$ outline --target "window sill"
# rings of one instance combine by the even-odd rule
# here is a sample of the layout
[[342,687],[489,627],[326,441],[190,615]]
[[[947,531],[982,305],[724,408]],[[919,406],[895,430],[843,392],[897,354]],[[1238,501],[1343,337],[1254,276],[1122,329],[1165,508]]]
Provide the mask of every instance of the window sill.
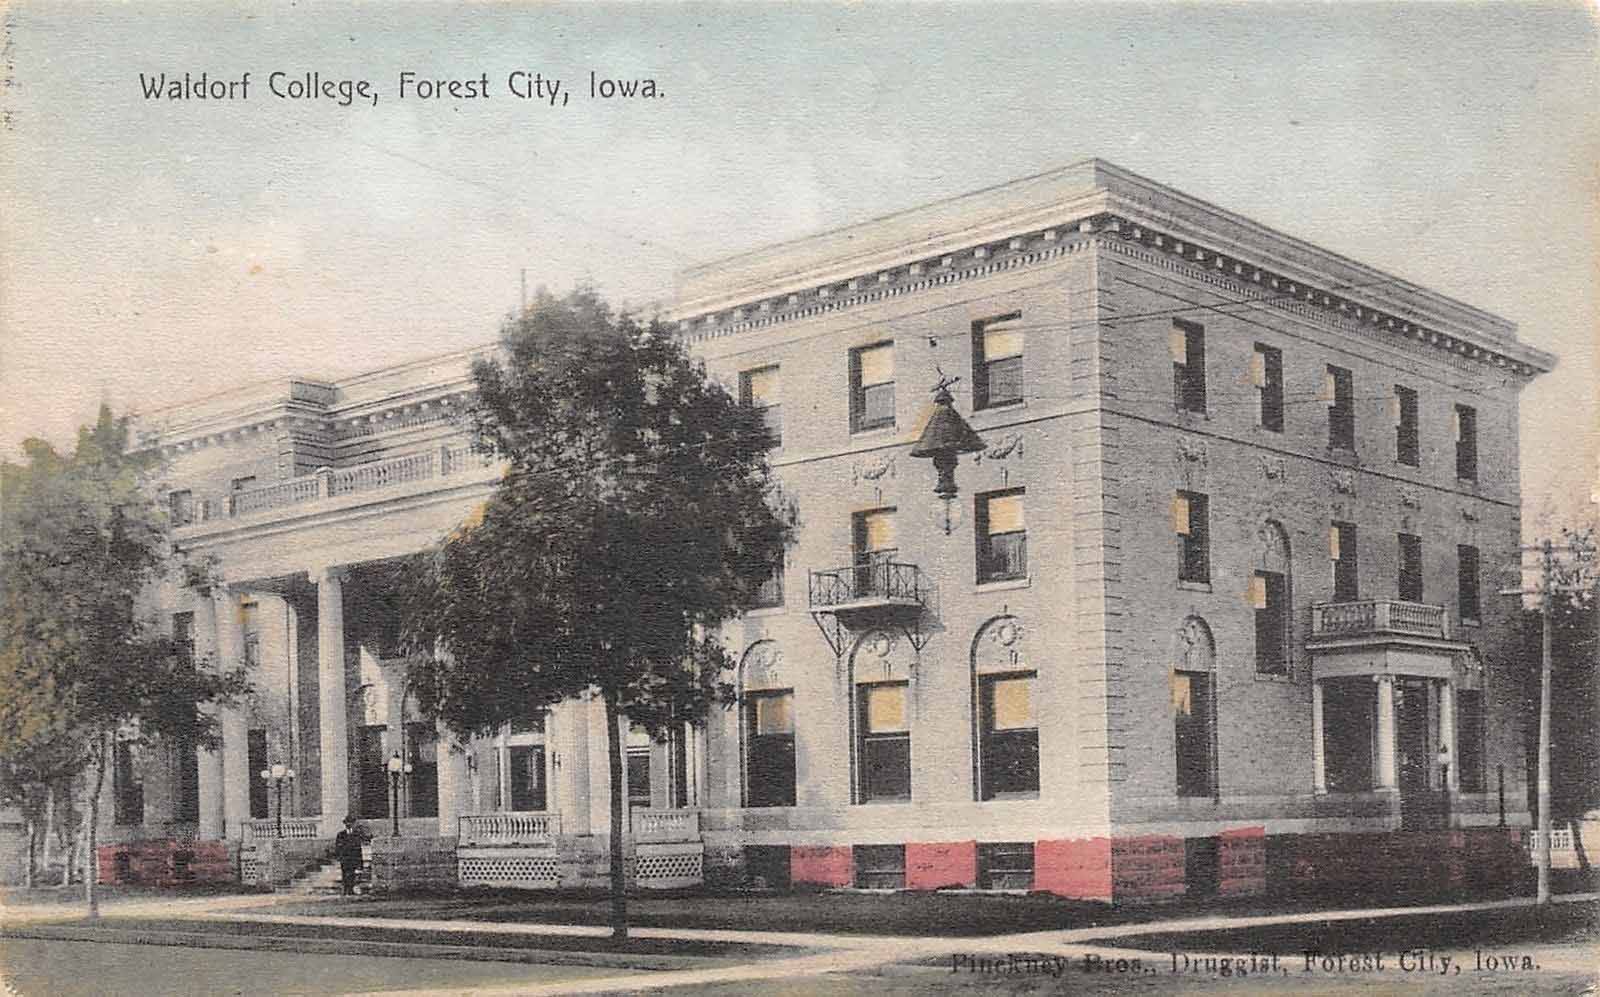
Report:
[[978,802],[983,803],[999,803],[1021,801],[1032,801],[1040,799],[1038,791],[1031,792],[997,793]]
[[1477,628],[1482,625],[1480,620],[1476,618],[1466,618],[1464,617],[1459,620],[1459,625]]
[[1292,674],[1286,671],[1281,673],[1257,671],[1254,676],[1255,681],[1262,681],[1280,684],[1292,684]]
[[903,806],[911,804],[912,801],[910,797],[902,798],[888,798],[857,801],[854,806]]
[[896,429],[898,423],[892,422],[852,427],[851,436],[866,436],[874,434],[881,434],[885,435],[892,434]]
[[776,605],[756,607],[749,610],[743,614],[745,618],[753,618],[780,615],[786,610],[786,606],[780,603]]
[[1026,408],[1026,400],[1020,398],[1012,401],[992,402],[972,411],[975,416],[981,413],[999,412]]
[[977,594],[992,592],[1024,589],[1031,586],[1031,575],[1017,578],[1005,578],[976,582],[973,591]]
[[1204,410],[1193,410],[1175,406],[1174,411],[1177,416],[1188,421],[1209,421],[1210,417],[1209,412]]
[[1212,584],[1208,582],[1191,581],[1180,579],[1176,582],[1179,590],[1209,593],[1213,591]]

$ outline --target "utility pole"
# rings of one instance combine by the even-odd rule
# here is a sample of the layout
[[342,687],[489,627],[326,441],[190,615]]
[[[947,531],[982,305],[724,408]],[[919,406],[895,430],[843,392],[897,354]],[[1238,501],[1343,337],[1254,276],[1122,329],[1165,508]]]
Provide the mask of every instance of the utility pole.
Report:
[[[1551,804],[1551,708],[1553,665],[1553,599],[1557,591],[1572,591],[1582,587],[1582,564],[1585,554],[1580,548],[1567,544],[1558,545],[1548,538],[1537,544],[1519,548],[1522,553],[1537,553],[1539,581],[1535,588],[1502,589],[1500,595],[1538,595],[1541,620],[1541,672],[1537,771],[1536,780],[1538,819],[1535,844],[1537,879],[1536,904],[1543,905],[1550,903],[1550,856],[1552,827]],[[1577,555],[1580,576],[1571,584],[1564,584],[1558,577],[1557,553]],[[1523,571],[1521,559],[1506,569]]]

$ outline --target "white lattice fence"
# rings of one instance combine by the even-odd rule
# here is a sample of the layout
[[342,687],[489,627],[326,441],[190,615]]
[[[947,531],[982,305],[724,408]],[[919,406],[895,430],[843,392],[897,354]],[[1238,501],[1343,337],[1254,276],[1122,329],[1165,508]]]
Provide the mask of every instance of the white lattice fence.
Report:
[[637,846],[635,860],[635,884],[642,889],[667,889],[698,885],[703,882],[703,846],[699,843],[686,844],[658,845],[641,844]]
[[241,851],[240,860],[240,874],[241,882],[245,884],[253,884],[261,881],[263,869],[261,860],[255,850]]
[[482,885],[533,888],[555,888],[560,882],[558,859],[553,855],[509,855],[462,856],[458,860],[459,883],[464,886]]

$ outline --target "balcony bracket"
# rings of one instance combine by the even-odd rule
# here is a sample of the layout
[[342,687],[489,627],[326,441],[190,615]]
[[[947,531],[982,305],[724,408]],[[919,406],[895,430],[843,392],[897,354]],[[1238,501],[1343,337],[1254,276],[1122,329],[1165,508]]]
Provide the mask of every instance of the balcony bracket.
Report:
[[837,660],[842,660],[848,635],[847,630],[840,621],[837,613],[820,611],[813,611],[811,615],[815,623]]

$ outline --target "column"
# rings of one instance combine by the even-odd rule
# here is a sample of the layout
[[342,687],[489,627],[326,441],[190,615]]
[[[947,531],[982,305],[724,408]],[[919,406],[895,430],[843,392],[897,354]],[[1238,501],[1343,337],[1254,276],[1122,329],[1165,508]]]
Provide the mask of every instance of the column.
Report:
[[1312,738],[1313,784],[1314,793],[1323,794],[1327,793],[1325,755],[1323,684],[1319,681],[1312,681]]
[[[222,708],[219,718],[222,738],[223,833],[226,838],[242,838],[244,822],[250,819],[250,781],[258,776],[249,770],[247,722],[244,707],[240,705]],[[244,639],[239,595],[219,586],[213,593],[216,625],[218,666],[224,671],[244,666]],[[253,683],[257,676],[248,676]]]
[[1439,743],[1447,749],[1445,757],[1448,764],[1447,777],[1448,790],[1455,791],[1459,790],[1458,763],[1453,685],[1449,680],[1440,682],[1438,703],[1439,715]]
[[345,664],[345,649],[342,588],[343,572],[341,568],[331,567],[314,574],[317,586],[318,630],[319,728],[322,833],[331,835],[349,811],[348,765],[349,759]]
[[439,834],[446,837],[457,836],[462,799],[467,787],[469,776],[465,752],[442,722],[438,727],[438,737],[436,745],[436,758],[438,777],[438,810]]
[[[220,747],[197,749],[197,784],[198,806],[197,837],[202,840],[220,840],[224,835],[223,754]],[[209,600],[202,600],[195,604],[198,633],[197,638],[201,650],[210,660],[211,667],[216,668],[220,665],[217,652],[217,605]],[[209,713],[214,713],[214,707],[208,703],[201,708]]]
[[1376,785],[1378,789],[1395,789],[1397,785],[1396,760],[1396,733],[1393,678],[1388,675],[1377,676],[1377,762]]

